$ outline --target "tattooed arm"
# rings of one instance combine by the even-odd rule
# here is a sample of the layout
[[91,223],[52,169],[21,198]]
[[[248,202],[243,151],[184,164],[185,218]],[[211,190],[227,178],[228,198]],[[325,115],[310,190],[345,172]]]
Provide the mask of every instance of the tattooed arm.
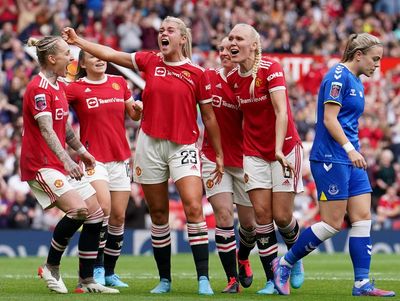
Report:
[[73,150],[77,151],[83,146],[82,144],[76,136],[70,124],[68,122],[66,125],[66,142]]
[[37,118],[38,125],[41,133],[48,146],[63,164],[65,169],[71,177],[80,180],[83,174],[81,169],[78,164],[75,163],[71,158],[63,147],[56,134],[53,129],[52,117],[48,115],[44,115]]
[[85,164],[86,170],[93,169],[95,166],[95,158],[89,153],[76,136],[70,124],[68,123],[67,122],[66,129],[66,143],[73,149],[77,152],[80,157],[81,161]]

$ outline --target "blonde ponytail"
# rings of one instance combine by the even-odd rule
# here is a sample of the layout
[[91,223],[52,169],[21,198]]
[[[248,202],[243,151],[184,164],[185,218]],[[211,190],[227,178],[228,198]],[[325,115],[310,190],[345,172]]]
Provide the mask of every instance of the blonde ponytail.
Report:
[[350,35],[345,48],[342,58],[341,62],[343,63],[348,62],[353,60],[355,55],[358,50],[365,54],[367,50],[374,46],[382,46],[382,44],[378,38],[377,37],[367,33],[362,33],[360,34],[352,34]]
[[262,55],[262,51],[261,44],[260,36],[256,30],[251,26],[252,29],[255,36],[255,41],[257,44],[257,48],[255,52],[255,56],[254,63],[252,69],[252,81],[249,88],[249,91],[251,98],[255,98],[255,93],[254,93],[257,76],[258,71]]
[[186,28],[186,42],[183,46],[182,51],[184,56],[190,59],[192,58],[192,36],[190,28]]

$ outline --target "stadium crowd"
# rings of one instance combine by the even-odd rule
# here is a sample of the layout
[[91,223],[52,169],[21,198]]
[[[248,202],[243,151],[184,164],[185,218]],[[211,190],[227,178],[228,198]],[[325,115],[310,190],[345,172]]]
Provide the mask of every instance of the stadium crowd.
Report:
[[[161,20],[168,15],[181,17],[191,28],[193,36],[193,61],[204,67],[212,67],[217,65],[216,45],[236,23],[247,23],[253,25],[261,35],[264,53],[311,54],[325,57],[338,55],[343,48],[345,39],[350,33],[368,32],[378,36],[384,44],[384,57],[400,57],[400,0],[355,1],[340,0],[301,1],[283,0],[279,1],[205,0],[146,1],[134,0],[0,0],[0,228],[23,228],[52,229],[60,217],[60,212],[54,209],[43,212],[37,207],[28,185],[20,180],[19,163],[22,130],[22,98],[27,84],[38,71],[38,65],[26,53],[23,48],[29,36],[58,35],[64,26],[72,26],[81,35],[91,40],[126,52],[157,49],[156,38]],[[359,132],[363,153],[368,161],[368,171],[373,187],[374,229],[400,229],[400,64],[382,76],[365,83],[366,108]],[[317,91],[323,75],[328,67],[325,63],[315,62],[308,73],[299,81],[287,78],[290,98],[297,127],[307,154],[313,140]],[[306,192],[296,198],[296,215],[303,228],[318,220],[318,210],[315,187],[307,162],[302,173]],[[132,193],[126,216],[128,227],[145,228],[145,206],[143,193],[139,185],[132,183]],[[181,205],[175,188],[171,183],[170,190],[172,227],[181,228],[185,223]],[[138,123],[127,120],[127,127],[133,155]],[[130,82],[135,99],[140,99],[140,89]],[[212,211],[204,210],[211,217],[208,224],[212,225]],[[75,117],[71,115],[71,120],[77,128]]]

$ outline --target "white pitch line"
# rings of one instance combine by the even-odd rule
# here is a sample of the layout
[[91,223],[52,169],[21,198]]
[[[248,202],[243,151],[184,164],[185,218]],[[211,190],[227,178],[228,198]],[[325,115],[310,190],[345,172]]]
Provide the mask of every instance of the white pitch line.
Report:
[[[318,280],[316,281],[325,280],[347,280],[351,281],[354,279],[352,273],[344,273],[339,275],[332,273],[331,274],[325,273],[310,273],[305,275],[305,280]],[[123,279],[155,279],[155,280],[159,279],[159,276],[150,274],[133,275],[131,274],[118,274]],[[399,281],[397,275],[393,273],[393,275],[388,276],[387,273],[372,273],[371,277],[381,281]],[[1,275],[0,274],[0,278],[9,279],[16,279],[14,280],[23,279],[38,279],[38,276],[32,275],[28,275],[5,274]],[[172,278],[177,279],[191,279],[195,280],[196,278],[195,274],[183,273],[178,274],[172,274]],[[77,275],[67,274],[61,274],[64,279],[78,279]],[[225,279],[225,276],[215,276],[211,274],[210,278],[215,280],[220,279]]]

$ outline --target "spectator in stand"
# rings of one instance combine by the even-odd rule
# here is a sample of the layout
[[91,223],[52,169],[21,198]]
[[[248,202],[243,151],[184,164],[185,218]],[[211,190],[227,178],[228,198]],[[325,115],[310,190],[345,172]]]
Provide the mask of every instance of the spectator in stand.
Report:
[[[245,190],[243,166],[243,139],[242,126],[243,116],[236,99],[226,80],[227,75],[236,65],[232,63],[229,49],[230,43],[226,36],[218,45],[219,56],[222,67],[217,70],[211,69],[206,71],[210,79],[213,96],[213,107],[221,132],[221,140],[224,156],[225,173],[220,185],[214,185],[212,173],[215,169],[215,153],[208,139],[208,135],[205,132],[202,147],[202,165],[203,181],[207,197],[212,206],[214,212],[216,223],[215,239],[219,256],[227,278],[228,282],[222,293],[238,293],[240,289],[239,282],[246,288],[252,284],[253,276],[249,261],[249,255],[256,242],[256,227],[254,211],[248,195]],[[236,207],[240,226],[239,231],[239,250],[236,249],[236,241],[234,227],[234,203]],[[236,265],[236,255],[238,260],[239,274]]]
[[126,138],[125,115],[138,122],[141,116],[142,104],[134,101],[126,81],[123,77],[106,74],[107,63],[82,50],[79,54],[78,69],[75,82],[70,83],[66,88],[66,92],[69,103],[77,115],[80,127],[80,141],[85,147],[96,159],[96,165],[93,170],[85,171],[85,176],[96,190],[98,202],[102,208],[104,217],[100,238],[100,244],[94,272],[94,278],[96,282],[104,285],[116,287],[129,287],[126,283],[122,282],[114,270],[122,248],[123,240],[125,213],[128,203],[131,187],[130,147]]
[[4,125],[11,122],[13,120],[18,116],[18,111],[19,113],[18,107],[8,102],[8,98],[4,93],[0,92],[0,125]]
[[375,224],[373,227],[374,230],[378,230],[382,228],[385,229],[392,229],[393,221],[400,218],[400,198],[397,193],[397,187],[391,186],[386,189],[386,193],[379,199],[376,211],[377,212],[376,217]]
[[0,0],[0,27],[4,24],[8,22],[9,22],[15,26],[18,20],[18,9],[16,4],[16,0]]
[[32,205],[27,199],[27,195],[21,191],[15,190],[9,186],[9,193],[7,194],[10,199],[11,203],[9,204],[8,211],[8,227],[16,229],[30,229],[35,213],[34,207],[30,206]]
[[124,15],[125,19],[123,23],[119,24],[117,30],[118,36],[120,37],[119,41],[119,45],[122,51],[127,52],[134,52],[142,49],[142,42],[141,38],[142,34],[142,31],[139,25],[140,24],[141,16],[139,11],[132,13],[131,11],[127,11]]
[[77,36],[72,28],[64,28],[63,37],[68,43],[73,44],[101,59],[145,73],[146,86],[143,92],[143,116],[134,163],[135,181],[141,183],[149,209],[152,222],[152,239],[155,259],[159,270],[160,282],[151,292],[156,293],[168,293],[171,289],[171,243],[168,219],[168,177],[172,177],[180,194],[187,218],[189,242],[191,246],[197,271],[198,291],[200,295],[213,295],[208,276],[208,230],[204,220],[201,201],[203,192],[200,167],[200,160],[198,150],[195,145],[199,135],[199,129],[196,121],[197,113],[196,103],[200,104],[201,115],[212,144],[216,152],[215,182],[220,184],[223,173],[223,156],[218,125],[211,104],[210,84],[203,69],[191,63],[191,38],[190,31],[182,20],[168,16],[161,24],[158,36],[158,42],[161,52],[157,54],[153,52],[137,52],[131,54],[117,51],[108,47],[89,42]]
[[383,48],[380,40],[376,37],[367,33],[349,35],[341,62],[332,67],[322,81],[318,97],[318,105],[316,133],[310,156],[311,170],[316,183],[321,217],[321,221],[306,229],[286,255],[273,261],[274,283],[280,294],[286,295],[290,294],[289,280],[292,266],[299,260],[309,254],[324,241],[332,237],[340,231],[345,214],[348,214],[352,226],[349,232],[349,249],[353,265],[354,277],[353,296],[373,296],[388,297],[395,296],[395,292],[382,290],[374,287],[374,283],[369,281],[369,274],[372,248],[370,236],[371,222],[371,187],[366,170],[367,164],[363,156],[359,153],[358,120],[364,110],[364,90],[363,85],[359,77],[363,75],[371,77],[380,64],[383,54]]
[[69,240],[78,229],[82,227],[79,242],[79,282],[74,292],[81,293],[119,293],[117,289],[108,288],[96,283],[93,279],[93,270],[99,244],[99,236],[104,215],[97,201],[93,187],[84,179],[81,167],[75,163],[65,150],[66,143],[77,152],[87,169],[94,169],[95,159],[83,146],[75,136],[71,127],[67,122],[69,109],[65,93],[65,84],[57,79],[66,76],[67,65],[73,60],[68,44],[60,37],[48,36],[38,40],[31,37],[28,41],[28,46],[34,46],[41,69],[40,73],[30,82],[24,95],[23,108],[24,125],[21,156],[21,180],[27,181],[33,193],[44,210],[55,206],[62,210],[65,214],[55,227],[46,263],[39,267],[38,275],[45,280],[49,289],[58,293],[67,293],[68,291],[60,275],[59,269],[61,258],[68,245]]
[[374,196],[378,199],[386,193],[387,188],[393,185],[397,182],[396,171],[393,162],[394,157],[392,151],[388,149],[384,149],[381,153],[379,157],[379,163],[378,168],[375,172],[375,179]]
[[140,24],[142,32],[141,38],[142,40],[142,48],[148,50],[153,50],[158,49],[157,40],[157,31],[159,28],[162,20],[158,16],[156,11],[150,11],[148,15],[142,18]]
[[147,208],[146,203],[144,198],[144,194],[142,190],[140,185],[136,183],[131,183],[132,188],[126,212],[125,226],[126,228],[141,229],[146,229],[146,223],[145,216],[146,218]]
[[9,227],[8,226],[8,208],[10,203],[8,195],[7,195],[9,190],[10,190],[7,185],[3,178],[2,172],[0,168],[0,229]]
[[[229,34],[230,48],[232,62],[237,63],[238,67],[228,74],[227,81],[235,95],[243,113],[243,162],[245,189],[248,193],[255,212],[256,224],[256,235],[258,250],[267,280],[264,288],[258,291],[259,294],[274,294],[275,289],[271,267],[271,263],[278,253],[278,248],[274,225],[274,221],[288,249],[296,242],[299,235],[299,227],[297,221],[293,216],[295,194],[303,191],[303,186],[301,174],[303,152],[300,138],[296,129],[292,115],[282,66],[276,61],[268,57],[262,56],[260,36],[256,30],[250,25],[241,23],[235,26]],[[291,278],[291,285],[295,288],[299,288],[304,280],[304,272],[302,262],[298,261],[293,267],[293,274]]]
[[314,62],[310,64],[310,70],[305,74],[304,75],[301,81],[301,85],[304,90],[305,93],[309,93],[315,96],[318,92],[320,82],[322,81],[323,75],[326,71],[323,64],[319,62],[315,61]]
[[1,53],[0,62],[6,58],[12,56],[12,51],[13,51],[12,47],[13,41],[16,37],[16,34],[13,28],[13,26],[11,22],[6,22],[2,25],[0,33],[0,49]]
[[63,217],[64,213],[56,207],[51,208],[44,211],[38,206],[35,209],[35,215],[32,224],[32,228],[35,229],[46,231],[54,231],[58,223]]
[[370,115],[366,115],[363,121],[360,125],[359,132],[359,138],[361,139],[366,138],[369,140],[370,146],[376,149],[378,148],[384,136],[383,130],[379,127],[379,121],[380,120],[375,117]]

